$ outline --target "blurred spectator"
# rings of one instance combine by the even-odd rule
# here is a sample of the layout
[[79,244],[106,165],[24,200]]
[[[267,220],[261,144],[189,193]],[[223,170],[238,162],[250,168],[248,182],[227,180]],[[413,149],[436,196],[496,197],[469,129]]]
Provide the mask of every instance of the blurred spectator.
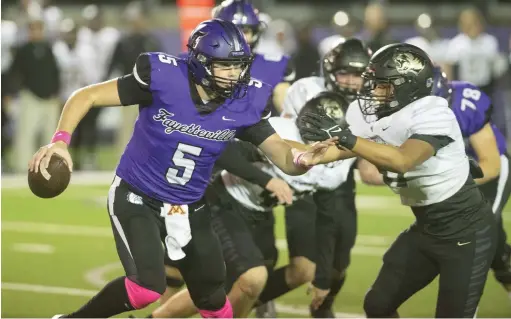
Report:
[[312,37],[312,27],[309,23],[297,29],[297,38],[298,46],[296,52],[293,57],[296,70],[296,80],[306,77],[310,76],[314,73],[319,72],[319,67],[318,62],[320,58],[316,45]]
[[[63,105],[74,91],[80,88],[93,83],[97,81],[95,69],[96,63],[96,53],[92,47],[86,42],[77,42],[78,27],[72,19],[66,19],[62,21],[60,31],[61,39],[54,44],[53,48],[61,73],[61,84],[60,96],[61,105]],[[95,168],[95,150],[97,142],[97,135],[96,122],[98,113],[96,108],[92,108],[85,116],[79,124],[73,135],[72,143],[72,147],[78,151],[74,157],[74,168],[77,170],[84,169],[91,169]]]
[[357,27],[356,23],[353,17],[349,16],[345,11],[339,11],[334,14],[332,19],[332,23],[333,27],[336,32],[337,33],[324,39],[320,42],[318,48],[320,56],[323,57],[324,55],[346,39],[347,38],[354,37]]
[[42,0],[42,5],[41,3],[43,19],[45,24],[45,33],[49,40],[53,42],[57,40],[60,33],[59,32],[60,24],[63,18],[63,14],[61,9],[55,5],[53,0]]
[[502,63],[502,59],[499,53],[497,40],[494,36],[484,32],[484,19],[480,12],[475,8],[469,8],[462,11],[459,17],[459,27],[460,33],[452,39],[449,43],[446,55],[446,64],[444,68],[448,78],[471,82],[479,87],[491,97],[493,92],[494,79],[504,73],[507,67],[507,63]]
[[[50,140],[54,132],[59,117],[60,107],[58,100],[58,95],[60,88],[60,74],[51,45],[44,37],[44,24],[42,20],[37,19],[29,21],[29,41],[18,48],[15,54],[10,73],[12,83],[16,84],[16,89],[20,91],[19,97],[18,114],[14,139],[15,155],[15,169],[20,172],[26,172],[28,161],[36,150],[38,144],[43,143]],[[38,137],[42,137],[42,141],[38,141]]]
[[93,70],[96,74],[93,82],[100,82],[111,76],[108,73],[108,68],[115,48],[120,38],[120,33],[116,28],[105,26],[104,19],[104,14],[102,9],[96,5],[87,5],[82,11],[82,16],[85,26],[81,27],[78,32],[78,42],[94,48],[96,59]]
[[[149,27],[148,13],[142,4],[138,2],[132,2],[125,10],[124,17],[129,26],[127,34],[123,35],[117,44],[108,68],[107,75],[117,70],[122,74],[127,74],[131,73],[136,60],[141,53],[161,50],[161,46],[158,40],[151,33]],[[132,107],[122,108],[122,124],[119,132],[117,145],[118,151],[122,152],[131,137],[133,129],[133,125],[138,115],[138,108]]]
[[10,105],[10,94],[12,90],[8,76],[8,72],[11,66],[13,58],[12,53],[13,47],[16,43],[17,31],[17,26],[13,21],[3,20],[1,22],[1,67],[2,71],[1,78],[1,149],[2,169],[4,172],[10,169],[7,169],[7,163],[5,159],[7,152],[11,145],[11,116],[9,107]]
[[[44,23],[45,37],[51,42],[55,41],[59,35],[59,29],[60,23],[63,18],[63,14],[61,9],[55,5],[53,0],[20,0],[20,8],[22,12],[21,19],[26,18],[28,20],[36,18],[41,19]],[[28,21],[26,20],[18,22],[22,23],[26,23]]]
[[96,82],[97,78],[95,69],[96,57],[97,53],[92,46],[85,42],[79,42],[77,38],[78,29],[76,23],[71,19],[66,19],[62,21],[60,31],[60,40],[55,43],[53,47],[53,51],[56,57],[61,74],[61,88],[59,97],[62,103],[65,103],[72,93],[77,89]]
[[365,30],[364,30],[362,38],[369,48],[374,52],[386,45],[397,42],[391,36],[388,30],[387,18],[385,13],[385,9],[383,5],[379,3],[371,3],[366,7],[365,11],[364,20],[364,24]]
[[[120,38],[120,33],[117,29],[105,25],[105,19],[102,7],[95,5],[88,5],[82,9],[82,17],[84,24],[78,31],[77,36],[78,47],[91,48],[94,52],[94,61],[91,61],[88,72],[92,72],[88,81],[95,83],[101,82],[113,76],[108,73],[108,67],[113,55],[114,50]],[[110,111],[103,108],[92,108],[85,117],[77,128],[77,132],[73,137],[73,146],[81,149],[82,153],[78,161],[74,166],[78,169],[93,169],[97,166],[96,163],[94,153],[98,143],[98,129],[97,127],[98,119],[101,113]]]
[[261,36],[258,44],[254,50],[257,53],[271,55],[292,55],[296,50],[296,42],[294,28],[289,22],[280,19],[274,20],[270,19],[265,30]]
[[416,19],[415,27],[419,35],[405,40],[405,42],[416,46],[424,50],[431,58],[436,64],[443,64],[445,57],[445,53],[449,44],[449,40],[440,37],[436,29],[433,25],[433,20],[429,14],[423,13]]
[[147,12],[141,4],[136,2],[129,5],[126,10],[124,16],[125,20],[128,24],[128,32],[120,38],[116,46],[107,71],[107,75],[111,74],[113,71],[118,70],[122,74],[127,74],[131,72],[138,55],[144,52],[157,51],[161,51],[161,46],[157,38],[150,31]]

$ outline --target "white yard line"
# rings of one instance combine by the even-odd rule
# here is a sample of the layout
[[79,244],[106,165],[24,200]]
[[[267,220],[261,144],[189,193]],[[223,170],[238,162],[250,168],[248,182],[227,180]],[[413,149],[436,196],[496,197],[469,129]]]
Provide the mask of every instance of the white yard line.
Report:
[[[21,291],[35,293],[51,294],[72,296],[91,297],[95,295],[98,291],[92,290],[73,288],[39,285],[20,283],[1,282],[1,290],[17,291]],[[308,307],[281,304],[279,302],[276,306],[278,311],[284,313],[308,316],[309,312]],[[364,315],[351,313],[335,312],[336,317],[353,318],[364,318]]]
[[[111,227],[69,225],[45,223],[24,222],[2,221],[1,226],[2,232],[28,233],[32,233],[54,235],[77,236],[96,237],[113,238]],[[389,236],[358,235],[355,246],[352,253],[357,255],[376,256],[380,256],[392,242],[393,238]],[[276,243],[277,247],[282,250],[287,250],[287,243],[286,239],[278,239]]]
[[[365,209],[359,213],[366,215],[382,215],[396,217],[407,217],[412,215],[411,212],[403,211],[395,211],[388,208],[396,207],[400,207],[400,203],[399,196],[360,195],[356,197],[356,204],[359,209]],[[73,172],[70,184],[73,185],[83,186],[92,185],[109,185],[113,179],[114,175],[114,171],[89,171],[85,172]],[[6,189],[28,189],[27,178],[26,174],[4,174],[1,179],[1,188]],[[504,211],[503,214],[505,222],[511,221],[511,211]],[[105,201],[101,200],[101,205],[103,205]],[[359,181],[358,177],[356,180]]]
[[11,249],[18,252],[31,253],[47,254],[51,254],[55,252],[55,247],[52,245],[36,243],[16,243],[11,246]]
[[87,297],[92,297],[98,292],[94,290],[79,289],[75,288],[57,287],[54,286],[36,285],[20,283],[1,282],[1,289],[4,290],[21,291],[37,293],[52,294],[65,295]]
[[[73,172],[72,177],[70,183],[72,185],[107,185],[111,183],[114,176],[114,172],[110,171],[90,171],[86,172]],[[8,189],[15,189],[28,188],[27,175],[25,174],[3,174],[1,180],[1,187]]]

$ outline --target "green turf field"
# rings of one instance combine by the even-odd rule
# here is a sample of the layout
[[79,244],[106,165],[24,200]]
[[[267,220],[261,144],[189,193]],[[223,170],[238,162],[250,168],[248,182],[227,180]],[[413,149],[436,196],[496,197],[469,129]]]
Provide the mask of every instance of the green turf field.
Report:
[[[109,186],[81,186],[71,185],[61,197],[50,200],[37,199],[26,189],[2,189],[2,317],[50,317],[55,314],[75,310],[109,279],[121,274],[122,270],[117,258],[106,212],[106,197]],[[399,232],[409,225],[413,219],[411,212],[399,205],[398,197],[384,188],[359,187],[359,219],[357,244],[353,251],[352,263],[348,271],[347,281],[337,300],[335,310],[343,316],[356,316],[362,314],[362,301],[365,293],[376,276],[381,263],[381,255]],[[479,317],[511,317],[511,304],[505,292],[490,275],[478,314]],[[436,296],[436,282],[413,297],[400,308],[400,315],[408,317],[430,317],[434,315]],[[277,300],[281,317],[307,316],[308,298],[303,287]],[[278,245],[281,249],[280,264],[287,262],[285,247],[282,210],[277,210]],[[148,313],[145,309],[134,314],[140,316]],[[507,215],[511,217],[511,205],[507,205]],[[505,228],[511,232],[510,218]]]

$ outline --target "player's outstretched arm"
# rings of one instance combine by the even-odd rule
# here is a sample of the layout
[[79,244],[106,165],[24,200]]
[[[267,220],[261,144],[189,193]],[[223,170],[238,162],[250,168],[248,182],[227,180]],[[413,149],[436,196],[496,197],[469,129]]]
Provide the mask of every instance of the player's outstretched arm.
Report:
[[269,137],[260,144],[259,147],[270,160],[285,173],[289,175],[301,175],[308,171],[311,165],[318,164],[331,144],[327,142],[323,143],[318,143],[313,146],[308,146],[294,141],[292,147],[287,140],[283,140],[279,135],[275,133]]
[[[307,158],[303,159],[302,164],[307,165],[326,164],[332,162],[349,158],[356,157],[356,154],[348,150],[342,150],[336,147],[334,139],[326,139],[322,142],[329,145],[329,146],[318,162],[313,162],[307,161]],[[285,139],[287,140],[284,141],[294,148],[300,151],[306,151],[312,146],[307,145],[294,141]]]
[[476,184],[483,184],[496,178],[500,173],[500,155],[493,130],[490,123],[487,123],[482,129],[469,137],[469,141],[477,156],[479,165],[483,172],[484,176],[483,178],[475,179]]

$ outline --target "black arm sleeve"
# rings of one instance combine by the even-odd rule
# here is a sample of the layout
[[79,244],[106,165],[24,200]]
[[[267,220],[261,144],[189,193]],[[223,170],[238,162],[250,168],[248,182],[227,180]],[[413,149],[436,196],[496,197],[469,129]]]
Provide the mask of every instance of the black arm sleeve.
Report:
[[257,123],[251,126],[246,128],[242,131],[238,133],[237,137],[241,140],[249,142],[256,146],[258,146],[266,140],[267,138],[276,133],[274,129],[269,122],[268,119],[271,115],[271,103],[268,103],[263,113],[262,119]]
[[258,155],[256,155],[257,151],[254,146],[243,142],[236,142],[232,141],[228,145],[216,162],[217,166],[247,181],[265,188],[267,184],[272,178],[272,176],[264,172],[252,163],[257,160]]
[[131,74],[123,76],[118,79],[118,91],[121,102],[123,106],[137,104],[144,105],[148,105],[152,103],[152,94],[150,90],[151,76],[151,67],[149,57],[147,54],[141,54],[138,58]]

